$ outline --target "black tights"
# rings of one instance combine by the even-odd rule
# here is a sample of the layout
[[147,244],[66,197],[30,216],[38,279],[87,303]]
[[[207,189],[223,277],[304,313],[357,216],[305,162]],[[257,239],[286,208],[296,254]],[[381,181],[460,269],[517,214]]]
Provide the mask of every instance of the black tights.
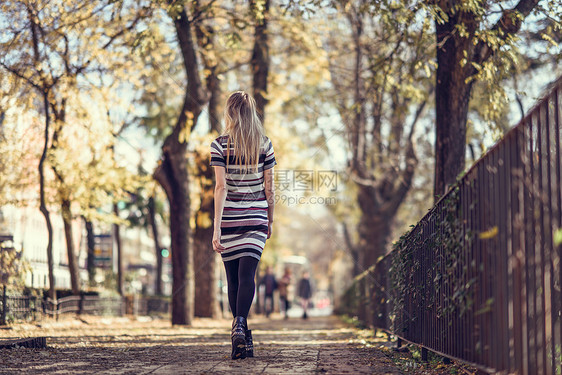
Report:
[[228,286],[228,295],[230,308],[234,317],[240,316],[247,318],[254,297],[255,289],[255,274],[259,260],[245,255],[244,257],[229,261],[224,262]]

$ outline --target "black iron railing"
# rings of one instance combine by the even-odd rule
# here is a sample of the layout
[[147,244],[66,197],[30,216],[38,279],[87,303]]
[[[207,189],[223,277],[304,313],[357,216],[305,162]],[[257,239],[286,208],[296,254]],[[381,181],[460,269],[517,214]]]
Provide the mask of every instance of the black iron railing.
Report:
[[373,326],[387,330],[400,338],[446,356],[469,362],[484,370],[526,374],[562,374],[562,267],[562,223],[561,160],[562,80],[558,80],[550,91],[515,128],[483,156],[407,235],[397,241],[391,253],[357,278],[345,297],[350,312]]
[[95,295],[68,296],[55,300],[29,295],[4,294],[0,295],[0,325],[17,321],[36,321],[46,317],[57,318],[62,315],[69,314],[80,314],[114,316],[122,316],[126,314],[137,315],[168,315],[170,307],[170,299],[163,297],[130,296],[124,297],[102,297]]

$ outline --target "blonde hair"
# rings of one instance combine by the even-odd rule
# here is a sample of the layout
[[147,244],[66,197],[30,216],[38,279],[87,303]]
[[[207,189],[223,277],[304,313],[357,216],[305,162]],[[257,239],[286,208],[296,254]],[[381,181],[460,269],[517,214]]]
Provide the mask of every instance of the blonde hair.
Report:
[[232,143],[234,145],[235,163],[240,166],[246,173],[258,169],[260,150],[265,140],[265,136],[263,126],[256,109],[256,103],[253,97],[243,91],[236,91],[230,95],[226,102],[224,118],[225,118],[226,129],[224,134],[228,136],[226,161],[228,168],[230,148]]

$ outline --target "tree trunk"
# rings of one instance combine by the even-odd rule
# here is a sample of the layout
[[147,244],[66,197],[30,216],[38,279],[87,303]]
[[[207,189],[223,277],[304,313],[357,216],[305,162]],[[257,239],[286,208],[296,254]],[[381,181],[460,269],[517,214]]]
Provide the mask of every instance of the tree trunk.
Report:
[[[80,295],[80,285],[79,272],[74,245],[72,227],[72,219],[71,202],[69,194],[65,185],[65,178],[61,171],[54,165],[51,166],[55,176],[59,183],[59,189],[58,193],[61,204],[61,214],[63,221],[67,251],[68,262],[71,284],[71,288],[74,295]],[[53,134],[53,141],[51,145],[51,150],[56,150],[59,146],[59,137],[62,131],[62,126],[65,122],[66,116],[66,100],[62,99],[58,107],[54,101],[49,103],[53,110],[55,121],[55,126]]]
[[[123,273],[122,252],[122,245],[120,235],[120,225],[117,223],[113,224],[114,234],[115,243],[117,248],[117,289],[118,293],[122,296],[124,295],[124,277]],[[116,217],[119,217],[119,209],[116,202],[113,205],[113,211]]]
[[379,258],[387,253],[388,238],[391,232],[396,214],[408,191],[409,191],[417,162],[411,142],[407,147],[406,155],[407,159],[407,163],[406,167],[396,179],[395,183],[389,190],[387,198],[381,201],[375,197],[380,196],[385,196],[385,183],[378,187],[367,185],[358,185],[357,201],[361,212],[360,220],[357,227],[359,238],[358,248],[360,271],[364,271],[377,262]]
[[72,222],[71,203],[69,199],[63,197],[61,204],[61,210],[64,227],[64,230],[66,243],[68,260],[68,264],[71,282],[71,287],[73,295],[80,295],[80,284],[79,277],[77,260],[75,252],[74,240],[73,239]]
[[221,128],[221,114],[220,116],[221,101],[220,103],[222,91],[220,87],[220,81],[217,75],[217,67],[215,66],[211,68],[211,72],[207,78],[207,87],[210,97],[208,107],[209,116],[210,120],[210,131],[213,132],[219,133]]
[[[194,307],[194,315],[200,317],[210,317],[214,318],[219,316],[219,308],[217,296],[218,287],[216,278],[217,260],[211,244],[213,233],[212,221],[214,214],[213,179],[213,168],[209,166],[209,154],[195,153],[195,165],[197,169],[196,177],[199,183],[201,191],[201,201],[199,210],[195,215],[195,228],[193,236],[193,250],[195,285],[195,298],[197,302]],[[220,100],[222,92],[218,75],[218,60],[205,52],[215,50],[213,27],[199,22],[196,27],[196,33],[199,47],[202,52],[202,61],[206,71],[206,86],[209,97],[208,107],[209,129],[210,133],[219,133],[221,125],[220,120]]]
[[[268,35],[267,31],[269,14],[270,0],[263,1],[263,19],[257,19],[254,34],[254,44],[251,62],[253,77],[253,94],[256,101],[257,109],[263,121],[265,117],[265,107],[267,103],[267,86],[269,66],[269,52]],[[251,0],[250,5],[253,12],[257,12],[255,0]]]
[[88,281],[90,286],[95,286],[95,275],[96,271],[95,264],[95,238],[93,224],[90,220],[83,216],[83,221],[84,221],[87,234],[87,261]]
[[38,167],[40,180],[40,210],[45,219],[48,233],[47,248],[48,269],[49,287],[49,296],[51,300],[56,301],[54,271],[53,246],[53,233],[52,224],[50,218],[50,214],[47,208],[45,200],[45,189],[44,168],[44,164],[47,153],[49,141],[50,121],[48,91],[44,91],[43,96],[45,116],[44,146]]
[[216,277],[216,272],[217,264],[216,255],[212,249],[211,243],[213,234],[213,226],[207,228],[196,230],[194,237],[194,255],[195,283],[196,287],[195,292],[195,300],[197,301],[194,312],[195,316],[215,318],[219,316],[220,312],[217,295],[218,291],[218,285]]
[[202,62],[206,71],[206,88],[209,95],[208,112],[210,132],[220,132],[221,124],[220,120],[221,118],[220,112],[222,96],[222,91],[220,85],[218,61],[214,54],[208,52],[216,52],[215,39],[215,31],[212,25],[205,24],[200,20],[195,26],[195,31],[198,44],[201,51]]
[[152,196],[148,200],[149,220],[152,231],[155,247],[155,253],[157,262],[156,265],[155,290],[155,295],[163,295],[162,272],[163,263],[162,252],[161,254],[162,248],[160,242],[158,229],[156,221],[156,215],[154,197]]
[[195,316],[204,317],[219,317],[219,309],[217,296],[218,286],[216,278],[216,274],[217,264],[216,255],[212,248],[213,226],[214,207],[213,170],[208,164],[208,159],[202,155],[196,155],[196,161],[201,189],[201,203],[199,211],[196,214],[196,225],[194,235],[194,245],[195,291],[195,299],[197,303],[195,306]]
[[[190,244],[191,233],[190,220],[191,215],[188,164],[186,152],[189,135],[196,125],[203,106],[208,99],[203,89],[199,75],[199,65],[193,37],[192,23],[187,14],[184,6],[178,11],[173,10],[171,14],[182,55],[187,78],[187,85],[182,109],[172,132],[166,139],[162,148],[162,159],[154,173],[154,177],[163,188],[166,193],[170,207],[170,227],[173,283],[172,288],[172,312],[171,316],[172,324],[190,325],[194,314],[194,290],[193,253]],[[169,4],[175,3],[169,0]]]
[[[65,185],[65,180],[63,175],[56,165],[50,165],[59,184],[58,194],[60,199],[61,209],[61,214],[63,222],[68,261],[68,265],[71,283],[71,287],[73,295],[80,295],[80,284],[77,261],[74,246],[72,227],[72,219],[71,202],[69,194]],[[62,99],[59,107],[53,102],[49,102],[54,114],[55,124],[51,149],[56,150],[59,146],[59,137],[62,131],[62,126],[65,122],[66,112],[66,100]]]
[[[410,61],[398,61],[392,56],[378,56],[379,52],[375,50],[366,43],[369,39],[363,27],[371,22],[360,9],[352,5],[342,9],[348,19],[351,33],[349,50],[353,50],[353,60],[347,61],[345,69],[332,69],[332,81],[338,92],[336,102],[341,116],[345,123],[350,155],[348,162],[349,177],[357,186],[356,201],[361,213],[357,227],[358,235],[358,243],[354,244],[344,225],[344,237],[355,263],[353,272],[357,274],[366,270],[386,253],[388,240],[396,213],[410,188],[417,163],[412,137],[417,122],[426,102],[420,103],[407,133],[406,119],[409,115],[411,98],[399,94],[403,80],[412,75],[405,76],[407,67],[413,68],[417,62],[415,58]],[[391,70],[397,86],[389,91],[386,84],[387,78],[383,73]],[[384,70],[379,64],[371,65],[371,58],[384,60]],[[381,131],[385,126],[388,121],[388,132]],[[347,70],[352,65],[352,71]]]
[[454,184],[459,174],[464,170],[466,146],[466,126],[470,94],[472,83],[466,83],[468,64],[461,68],[460,61],[464,58],[463,51],[471,51],[470,39],[459,37],[454,29],[457,19],[452,17],[448,22],[441,24],[436,21],[437,48],[437,66],[435,95],[436,107],[435,160],[434,199],[438,200],[446,191],[450,185]]
[[190,217],[189,177],[184,147],[179,148],[179,152],[172,152],[164,147],[164,159],[155,173],[155,178],[163,187],[167,195],[170,207],[171,254],[172,258],[172,274],[173,278],[172,287],[172,324],[183,325],[190,325],[192,321],[194,312],[194,288],[193,265],[193,253],[189,243],[191,235]]
[[[251,62],[251,67],[253,75],[253,95],[256,101],[257,111],[265,127],[265,110],[268,100],[267,98],[268,94],[267,88],[270,59],[269,54],[268,31],[267,31],[269,15],[270,0],[263,0],[263,11],[262,18],[256,16],[259,10],[256,6],[256,0],[250,0],[250,9],[256,19],[256,23],[254,31],[254,44]],[[259,288],[256,289],[256,312],[260,314],[261,310]],[[259,266],[256,272],[256,280],[260,279]]]
[[360,256],[359,250],[355,244],[354,244],[350,234],[346,223],[342,221],[342,226],[344,239],[348,250],[353,263],[352,268],[352,277],[355,277],[361,273],[360,262],[361,257]]
[[[477,40],[474,36],[479,25],[477,19],[481,18],[468,11],[459,9],[454,2],[442,0],[437,3],[446,16],[444,20],[436,20],[437,63],[436,84],[436,126],[434,197],[435,201],[446,192],[449,186],[455,183],[459,174],[464,171],[466,143],[466,128],[469,100],[474,79],[467,83],[467,79],[478,72],[471,62],[481,65],[494,54],[494,49],[484,40]],[[502,15],[490,29],[500,35],[505,40],[519,32],[523,21],[538,4],[539,0],[519,0],[513,9],[502,9]],[[457,28],[462,23],[465,32],[462,37]],[[461,66],[461,61],[466,58],[467,63]]]
[[359,257],[360,271],[362,272],[366,270],[371,266],[375,264],[380,257],[386,254],[388,241],[395,215],[395,212],[390,213],[373,211],[368,211],[362,212],[358,226],[359,238]]

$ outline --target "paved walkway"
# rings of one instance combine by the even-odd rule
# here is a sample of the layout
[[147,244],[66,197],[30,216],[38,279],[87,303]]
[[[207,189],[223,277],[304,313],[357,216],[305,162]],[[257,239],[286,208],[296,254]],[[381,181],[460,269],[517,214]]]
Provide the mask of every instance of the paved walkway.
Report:
[[81,320],[69,318],[62,322],[43,322],[38,325],[32,324],[17,325],[8,330],[0,330],[0,339],[42,336],[47,336],[48,349],[29,349],[21,348],[0,350],[0,375],[22,372],[27,374],[50,373],[159,374],[185,374],[189,373],[206,374],[304,374],[327,373],[332,374],[389,373],[396,374],[400,373],[381,350],[366,344],[365,331],[356,330],[341,322],[338,317],[313,317],[306,321],[299,319],[282,320],[278,316],[271,319],[259,318],[249,319],[255,342],[255,357],[234,361],[229,358],[229,331],[230,321],[197,319],[191,328],[171,327],[168,321],[142,319],[85,317]]

